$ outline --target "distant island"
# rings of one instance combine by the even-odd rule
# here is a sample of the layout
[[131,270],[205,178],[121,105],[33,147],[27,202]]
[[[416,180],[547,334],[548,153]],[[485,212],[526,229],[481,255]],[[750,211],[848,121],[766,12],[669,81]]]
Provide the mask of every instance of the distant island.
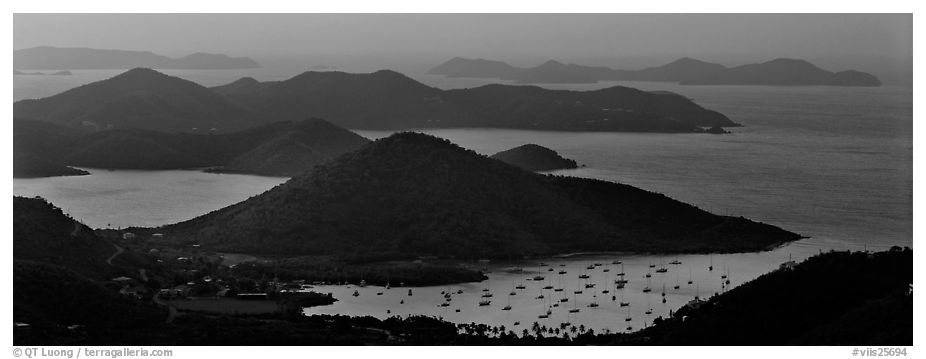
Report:
[[676,82],[683,85],[763,85],[796,86],[814,85],[829,86],[853,86],[874,87],[882,85],[876,76],[855,70],[833,72],[822,69],[805,60],[781,58],[762,63],[730,67],[689,58],[682,58],[665,65],[637,70],[624,70],[562,63],[552,60],[531,68],[518,68],[502,62],[482,59],[468,59],[456,57],[431,69],[426,73],[451,77],[492,78],[513,81],[519,83],[595,83],[601,81],[645,81]]
[[267,118],[288,120],[309,114],[327,119],[343,127],[353,129],[398,130],[422,128],[469,128],[473,127],[571,131],[677,132],[702,132],[702,127],[724,126],[731,127],[739,125],[722,114],[706,109],[679,95],[666,92],[648,92],[626,87],[613,87],[592,91],[550,90],[532,86],[489,85],[468,89],[443,90],[425,85],[395,71],[383,70],[367,74],[353,74],[341,72],[307,72],[283,81],[260,82],[250,78],[211,88],[233,102]]
[[163,233],[174,242],[195,243],[214,251],[276,255],[329,255],[357,262],[408,259],[431,255],[448,258],[520,258],[526,255],[546,255],[582,251],[727,252],[761,250],[802,238],[794,233],[739,217],[718,216],[658,194],[625,185],[589,179],[539,175],[477,154],[442,139],[418,133],[400,133],[379,140],[323,164],[260,195],[188,221],[149,230]]
[[567,159],[562,157],[554,151],[548,148],[534,144],[527,144],[507,150],[495,154],[489,157],[531,171],[549,171],[561,169],[572,169],[577,168],[577,164],[575,160]]
[[179,58],[172,58],[145,51],[135,51],[83,48],[63,48],[47,46],[42,46],[14,51],[13,62],[15,68],[22,69],[126,69],[141,67],[164,69],[246,69],[259,67],[258,63],[248,57],[232,57],[222,54],[196,53]]
[[135,128],[169,132],[211,133],[237,131],[268,123],[260,121],[257,115],[209,89],[187,80],[165,74],[149,69],[138,68],[127,71],[112,78],[80,86],[46,98],[23,100],[14,103],[14,117],[18,118],[51,122],[71,127],[98,130]]
[[53,122],[71,127],[98,130],[136,128],[167,132],[210,133],[228,133],[280,121],[297,121],[309,117],[323,118],[339,126],[351,129],[402,130],[424,128],[503,128],[566,131],[606,131],[675,133],[704,132],[704,128],[740,126],[722,114],[705,108],[680,95],[664,91],[650,92],[619,86],[592,91],[550,90],[532,86],[488,85],[469,89],[443,90],[425,85],[397,72],[385,70],[364,74],[337,72],[306,72],[286,80],[262,82],[246,77],[225,85],[207,88],[186,80],[150,69],[136,68],[108,79],[88,84],[46,98],[17,101],[12,107],[15,118]]
[[209,167],[209,172],[250,174],[288,177],[300,174],[319,164],[365,145],[369,140],[321,119],[313,118],[294,122],[279,122],[233,133],[209,134],[166,133],[139,129],[117,129],[94,132],[77,130],[47,122],[14,119],[14,178],[88,174],[84,171],[73,169],[65,165],[93,168],[159,170]]
[[38,76],[69,76],[73,74],[70,71],[66,70],[53,72],[49,73],[37,72],[23,72],[18,70],[14,70],[13,75]]

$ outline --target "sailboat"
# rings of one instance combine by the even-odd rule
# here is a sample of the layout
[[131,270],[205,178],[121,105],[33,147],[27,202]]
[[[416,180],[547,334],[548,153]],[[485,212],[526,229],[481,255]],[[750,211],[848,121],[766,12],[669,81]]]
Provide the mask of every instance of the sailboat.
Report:
[[621,280],[623,280],[623,276],[625,275],[624,266],[622,262],[621,265],[621,270],[618,274],[617,272],[616,275],[621,277]]
[[563,289],[562,280],[562,275],[560,275],[558,279],[559,281],[558,286],[559,287],[554,289],[554,292],[561,292],[565,289]]
[[664,263],[665,262],[661,262],[660,264],[660,268],[659,268],[655,271],[658,273],[666,273],[667,271],[667,269]]
[[532,278],[535,281],[542,281],[545,279],[543,275],[539,273],[542,273],[542,267],[546,266],[548,264],[541,262],[540,265],[540,267],[538,267],[538,274]]
[[642,292],[645,293],[651,292],[650,284],[650,280],[648,279],[647,278],[647,283]]
[[360,295],[358,291],[356,290],[355,290],[352,295],[353,296],[358,297]]
[[625,292],[621,291],[621,299],[619,303],[619,306],[622,307],[626,307],[630,305],[630,303],[624,301],[624,293]]
[[630,315],[630,309],[628,306],[627,313],[627,317],[625,319],[626,322],[630,322],[632,319]]
[[680,284],[679,274],[677,270],[676,272],[677,276],[676,280],[676,284],[673,289],[678,290],[680,288]]
[[[544,314],[539,315],[538,318],[543,319],[549,318],[549,316],[551,313],[550,309],[548,308],[542,313]],[[544,307],[547,307],[546,302],[544,302]]]
[[647,308],[648,308],[645,312],[646,315],[648,315],[652,314],[653,310],[650,303],[649,296],[647,296]]
[[583,292],[578,282],[577,285],[577,290],[573,292],[575,293],[573,294],[582,294]]
[[689,277],[689,281],[686,283],[690,285],[693,284],[693,277],[692,270],[693,269],[689,268],[690,275]]
[[519,289],[525,289],[526,287],[523,283],[523,277],[520,277],[520,283],[514,288]]
[[588,307],[593,308],[599,307],[598,301],[597,300],[597,296],[596,298],[592,303],[588,304]]
[[710,262],[708,270],[710,271],[714,270],[713,269],[712,254],[709,255]]
[[488,306],[491,304],[491,300],[487,299],[483,299],[478,302],[479,307],[480,306]]
[[511,305],[510,304],[511,300],[510,299],[510,295],[508,298],[508,302],[506,306],[501,309],[504,311],[508,311],[512,309]]
[[577,306],[577,300],[574,295],[574,308],[569,310],[569,313],[578,313],[580,311]]
[[670,262],[670,264],[675,265],[679,265],[683,263],[677,259],[679,258],[676,258],[676,259]]
[[577,277],[580,279],[588,279],[589,277],[588,273],[587,275],[587,270],[589,269],[593,269],[594,267],[592,266],[588,266],[586,272],[585,272]]

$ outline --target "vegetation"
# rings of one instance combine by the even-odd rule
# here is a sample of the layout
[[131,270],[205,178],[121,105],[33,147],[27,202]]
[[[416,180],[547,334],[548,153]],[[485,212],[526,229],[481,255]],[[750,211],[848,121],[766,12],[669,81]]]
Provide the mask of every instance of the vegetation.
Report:
[[69,176],[86,175],[90,172],[69,167],[49,161],[45,159],[29,153],[14,153],[13,158],[13,174],[14,178],[30,178],[60,176]]
[[241,253],[303,255],[333,255],[340,258],[358,257],[378,260],[405,259],[433,255],[455,259],[506,258],[580,251],[753,251],[800,238],[796,234],[741,218],[716,216],[686,204],[629,186],[594,180],[538,175],[485,157],[434,137],[410,132],[387,137],[318,167],[264,193],[207,215],[155,230],[167,233],[174,241],[196,243],[212,250]]
[[113,128],[137,128],[169,132],[225,132],[244,129],[261,124],[257,115],[208,89],[193,82],[145,68],[135,68],[109,79],[84,85],[47,98],[23,100],[13,103],[13,117],[51,122],[77,128],[87,127],[99,130]]
[[515,166],[531,171],[548,171],[560,169],[572,169],[577,168],[576,161],[564,158],[554,151],[545,147],[533,144],[527,144],[494,154],[490,157]]
[[123,275],[135,275],[133,267],[145,264],[145,259],[133,254],[119,255],[110,265],[107,261],[117,250],[111,242],[97,237],[90,228],[65,215],[61,210],[40,198],[13,197],[13,259],[53,264],[65,267],[83,276],[97,280],[104,280]]
[[[675,316],[639,333],[637,337],[652,345],[907,345],[913,345],[913,300],[912,293],[913,271],[912,249],[895,247],[889,251],[876,253],[854,252],[831,252],[813,257],[790,270],[781,270],[769,273],[713,298],[697,308],[682,308]],[[622,339],[616,337],[614,343],[620,343]]]
[[425,286],[452,283],[475,282],[485,279],[484,275],[476,269],[457,266],[408,262],[352,262],[317,256],[315,257],[299,257],[274,260],[245,262],[234,267],[233,272],[236,276],[250,278],[276,278],[282,281],[305,279],[330,283],[359,283],[362,279],[371,284],[383,286],[387,284],[396,285],[402,283],[406,286]]
[[299,118],[308,114],[325,118],[343,127],[355,129],[386,129],[476,127],[561,130],[676,132],[693,132],[700,126],[735,126],[733,122],[721,114],[703,108],[680,96],[668,96],[622,87],[585,92],[542,89],[538,87],[495,85],[459,90],[442,90],[424,85],[394,71],[383,70],[368,74],[351,74],[340,72],[307,72],[284,81],[259,83],[251,79],[244,79],[212,89],[257,113],[282,120]]
[[356,149],[370,141],[360,136],[320,119],[312,118],[294,122],[280,122],[242,131],[224,134],[200,134],[168,133],[137,129],[125,129],[86,133],[45,122],[18,119],[14,121],[14,177],[22,177],[28,174],[38,176],[43,174],[58,175],[63,172],[38,171],[44,163],[63,164],[93,168],[158,170],[167,169],[213,167],[211,171],[255,174],[273,176],[294,176],[346,152]]
[[[477,323],[455,324],[436,318],[417,316],[383,319],[325,315],[303,316],[303,307],[330,304],[336,299],[327,294],[289,292],[280,277],[309,275],[302,271],[322,271],[321,260],[308,258],[289,261],[241,263],[232,268],[213,266],[218,262],[199,258],[193,261],[164,261],[163,268],[128,249],[116,259],[101,257],[110,244],[41,199],[14,198],[13,345],[528,345],[904,345],[912,345],[913,321],[912,284],[913,250],[894,248],[887,252],[869,253],[832,252],[816,256],[798,265],[773,272],[706,301],[679,309],[671,318],[658,318],[649,329],[627,334],[597,333],[581,325],[548,327],[536,323],[520,328],[495,327]],[[226,286],[229,298],[192,300],[183,304],[217,303],[209,306],[188,306],[178,313],[149,297],[132,295],[128,285],[116,285],[105,278],[113,273],[92,262],[104,263],[113,271],[128,270],[136,272],[149,291],[157,291],[170,272],[214,277],[196,280],[188,291],[192,295],[216,296],[215,286]],[[369,280],[380,285],[384,274],[392,282],[402,277],[378,264],[363,265],[349,264],[355,270],[360,269]],[[249,304],[244,299],[231,299],[237,292],[267,293],[266,297]],[[412,276],[424,277],[441,269],[420,265]],[[179,277],[174,282],[190,283],[191,277]],[[141,269],[149,269],[148,280]],[[332,260],[326,265],[341,265]]]

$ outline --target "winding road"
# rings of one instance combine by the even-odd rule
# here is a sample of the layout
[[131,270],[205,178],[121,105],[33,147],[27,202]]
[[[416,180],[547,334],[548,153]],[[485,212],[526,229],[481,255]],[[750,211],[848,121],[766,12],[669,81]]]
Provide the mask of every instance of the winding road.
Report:
[[115,247],[116,251],[113,255],[106,259],[106,263],[112,266],[112,262],[113,260],[124,252],[123,248],[115,244],[112,245]]

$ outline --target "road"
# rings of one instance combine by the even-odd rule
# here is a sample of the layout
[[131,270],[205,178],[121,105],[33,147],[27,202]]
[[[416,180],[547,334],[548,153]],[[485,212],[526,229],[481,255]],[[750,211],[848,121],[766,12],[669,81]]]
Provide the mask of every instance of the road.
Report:
[[120,255],[124,252],[123,248],[115,244],[112,245],[115,247],[116,251],[113,255],[106,259],[107,264],[111,265],[112,267],[112,262],[116,257]]

